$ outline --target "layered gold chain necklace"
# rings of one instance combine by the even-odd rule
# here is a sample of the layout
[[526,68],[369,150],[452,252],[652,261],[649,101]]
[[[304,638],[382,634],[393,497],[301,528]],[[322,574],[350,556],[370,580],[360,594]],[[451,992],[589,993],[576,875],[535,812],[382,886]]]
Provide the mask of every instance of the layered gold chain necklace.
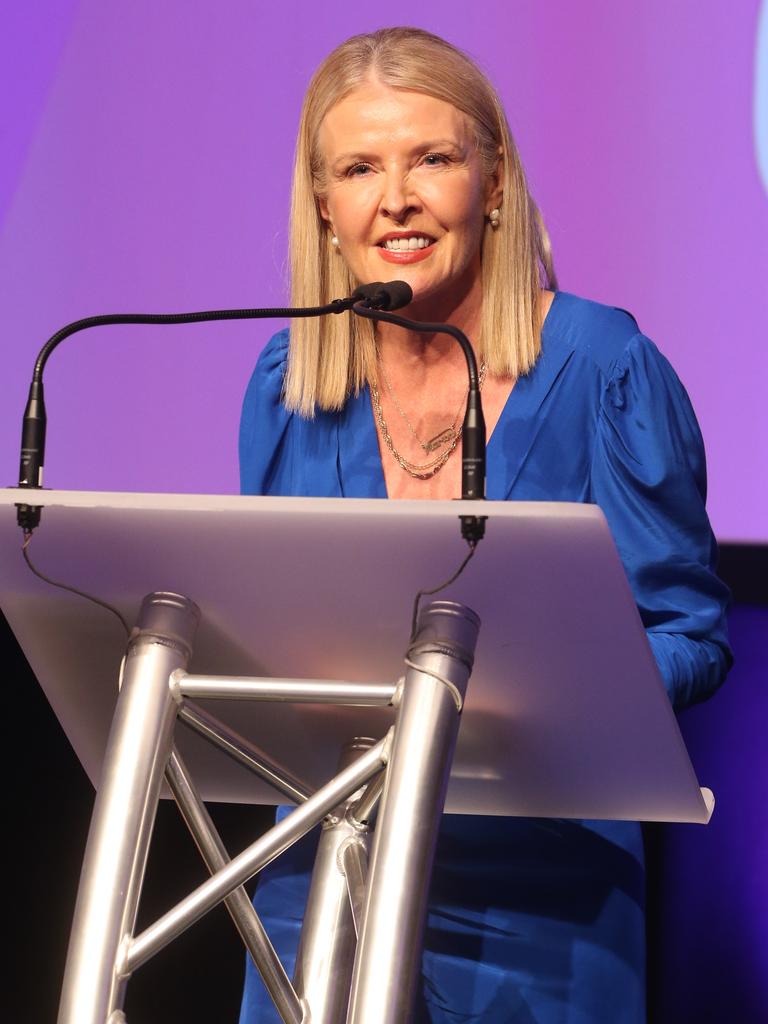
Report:
[[[426,441],[420,438],[398,400],[395,394],[388,376],[379,359],[379,365],[385,386],[399,414],[405,423],[410,433],[425,453],[430,454],[441,448],[445,449],[433,459],[424,464],[416,464],[407,459],[396,450],[382,411],[379,389],[375,382],[371,382],[370,387],[373,405],[379,427],[386,446],[396,461],[405,472],[417,479],[426,480],[437,474],[444,466],[457,446],[462,434],[463,425],[458,425],[465,407],[465,400],[462,401],[450,425]],[[482,362],[479,375],[479,387],[482,388],[486,374],[486,365]]]

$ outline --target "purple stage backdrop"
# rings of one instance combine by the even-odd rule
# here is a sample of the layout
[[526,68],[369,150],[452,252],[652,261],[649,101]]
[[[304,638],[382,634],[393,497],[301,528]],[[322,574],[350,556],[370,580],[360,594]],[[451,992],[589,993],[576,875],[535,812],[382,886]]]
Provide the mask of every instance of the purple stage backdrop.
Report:
[[[711,517],[720,540],[768,541],[768,2],[504,0],[389,3],[381,16],[350,0],[330,4],[143,0],[111,5],[96,0],[31,0],[4,6],[0,19],[0,470],[3,485],[16,480],[20,423],[34,357],[47,337],[69,320],[106,311],[170,311],[283,303],[286,298],[286,227],[293,142],[302,95],[313,68],[330,49],[350,34],[389,24],[419,24],[462,46],[485,67],[501,92],[552,238],[561,288],[632,310],[643,328],[669,356],[690,391],[708,444]],[[46,378],[49,427],[46,485],[62,489],[237,492],[236,438],[242,392],[271,327],[253,322],[163,328],[105,328],[71,338],[51,359]],[[765,802],[764,717],[757,710],[765,700],[764,609],[735,609],[736,671],[721,695],[683,720],[703,783],[712,785],[721,801],[710,829],[680,829],[673,835],[665,875],[665,1020],[760,1020],[766,1003],[766,835],[758,826]]]
[[[5,484],[15,481],[20,419],[34,355],[44,340],[65,321],[103,311],[161,311],[277,303],[285,298],[286,215],[293,140],[302,94],[311,71],[326,52],[349,34],[379,26],[383,18],[348,0],[328,5],[231,0],[226,4],[138,0],[127,6],[88,0],[39,1],[5,6],[0,27],[0,145],[0,325],[1,339],[0,467]],[[550,231],[562,288],[630,309],[676,365],[697,407],[709,453],[711,516],[721,539],[768,539],[767,491],[768,185],[768,127],[759,128],[760,90],[768,88],[766,28],[757,0],[729,4],[658,0],[623,5],[607,0],[492,0],[468,10],[466,3],[393,1],[386,8],[387,23],[416,23],[446,36],[480,60],[500,89]],[[237,491],[236,430],[243,388],[270,327],[251,323],[172,328],[102,329],[70,340],[51,360],[46,381],[50,424],[46,484],[67,489]]]

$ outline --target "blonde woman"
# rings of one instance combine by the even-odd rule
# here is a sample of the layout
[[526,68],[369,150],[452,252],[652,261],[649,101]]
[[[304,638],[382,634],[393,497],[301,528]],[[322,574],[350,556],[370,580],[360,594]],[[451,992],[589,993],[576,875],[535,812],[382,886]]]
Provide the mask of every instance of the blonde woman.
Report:
[[[291,232],[293,303],[312,306],[349,293],[360,282],[401,279],[411,284],[415,298],[404,314],[418,320],[451,322],[471,338],[481,369],[488,436],[488,498],[502,500],[595,501],[606,513],[671,700],[678,706],[703,698],[720,684],[731,661],[724,629],[725,590],[713,574],[714,544],[704,508],[705,471],[701,439],[687,396],[670,366],[628,313],[557,291],[547,235],[533,200],[499,98],[475,64],[447,42],[418,29],[400,28],[351,38],[326,58],[309,85],[302,114],[295,162]],[[639,1024],[644,1020],[644,878],[640,827],[633,823],[445,817],[436,857],[416,1018],[420,1022]],[[244,398],[240,443],[242,486],[245,493],[428,499],[460,496],[460,429],[467,373],[459,347],[444,337],[429,338],[348,316],[298,321],[268,342]],[[294,957],[311,858],[311,842],[261,881],[255,900],[288,967]],[[278,1020],[249,965],[241,1017],[243,1024]]]

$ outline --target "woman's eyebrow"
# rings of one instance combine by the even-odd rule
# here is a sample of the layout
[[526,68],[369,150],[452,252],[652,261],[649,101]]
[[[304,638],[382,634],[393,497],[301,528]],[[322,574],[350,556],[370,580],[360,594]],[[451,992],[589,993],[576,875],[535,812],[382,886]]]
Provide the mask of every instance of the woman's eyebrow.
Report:
[[341,164],[370,161],[373,157],[370,152],[358,151],[360,152],[349,152],[338,155],[331,163],[331,167],[335,167]]
[[[454,139],[431,139],[415,143],[409,151],[411,155],[437,149],[447,149],[457,153],[464,153],[466,145]],[[335,168],[341,165],[361,162],[372,161],[376,155],[372,150],[361,150],[341,153],[334,158],[330,164],[331,168]]]
[[464,148],[463,144],[459,141],[455,139],[436,139],[426,141],[414,147],[414,152],[436,149],[450,149],[458,152],[462,152]]

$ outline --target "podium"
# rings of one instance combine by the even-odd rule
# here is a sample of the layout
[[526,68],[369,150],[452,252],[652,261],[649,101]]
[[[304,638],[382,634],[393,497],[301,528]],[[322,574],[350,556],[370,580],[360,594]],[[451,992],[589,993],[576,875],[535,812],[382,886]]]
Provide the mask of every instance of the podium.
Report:
[[[29,551],[39,570],[115,604],[135,627],[127,653],[120,625],[108,612],[34,578],[22,561],[13,503],[30,499],[30,491],[1,493],[2,608],[89,777],[99,789],[76,911],[59,1024],[118,1024],[129,974],[210,908],[224,899],[283,1017],[293,1023],[345,1020],[355,1024],[398,1024],[407,1020],[417,969],[434,839],[442,810],[465,813],[705,822],[712,810],[712,796],[698,786],[604,517],[594,505],[483,502],[487,535],[456,584],[425,608],[410,642],[413,594],[447,579],[466,553],[457,516],[478,513],[478,503],[34,492],[44,514]],[[240,885],[321,819],[323,827],[295,979],[289,982]],[[133,928],[154,813],[164,776],[211,870],[210,880],[137,937]],[[230,861],[205,811],[204,799],[298,804],[285,820]]]

